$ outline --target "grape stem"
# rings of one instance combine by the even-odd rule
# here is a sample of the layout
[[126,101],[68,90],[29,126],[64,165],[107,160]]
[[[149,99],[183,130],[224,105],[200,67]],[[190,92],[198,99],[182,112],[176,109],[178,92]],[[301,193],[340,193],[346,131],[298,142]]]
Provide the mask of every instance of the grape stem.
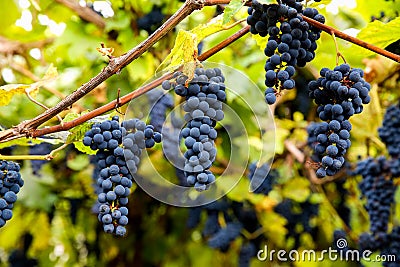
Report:
[[63,149],[70,144],[64,144],[59,147],[51,151],[49,154],[45,155],[1,155],[0,153],[0,160],[48,160],[48,161],[52,159],[56,156],[55,153],[62,150]]
[[345,64],[346,63],[347,63],[344,57],[340,52],[338,46],[338,44],[336,38],[335,33],[332,32],[331,36],[332,36],[335,46],[336,52],[336,66],[340,65],[339,64],[339,57],[341,57]]

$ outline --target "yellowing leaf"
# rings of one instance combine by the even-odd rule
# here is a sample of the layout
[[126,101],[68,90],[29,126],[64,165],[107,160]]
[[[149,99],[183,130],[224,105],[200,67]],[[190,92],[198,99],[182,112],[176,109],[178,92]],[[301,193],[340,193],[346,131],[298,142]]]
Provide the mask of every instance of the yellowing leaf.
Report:
[[211,35],[217,32],[221,31],[225,29],[230,26],[228,26],[224,25],[223,20],[224,19],[223,15],[220,15],[210,20],[208,23],[199,25],[191,30],[190,31],[191,33],[196,35],[197,37],[197,41],[199,42],[206,37]]
[[246,1],[238,0],[233,0],[225,7],[223,17],[223,24],[224,24],[228,23],[237,12],[244,6],[245,2]]
[[[374,45],[381,48],[384,48],[390,44],[400,39],[400,17],[397,18],[387,23],[384,23],[378,20],[368,23],[366,27],[364,28],[358,33],[357,38],[361,39],[361,40]],[[363,54],[368,55],[374,54],[368,50],[364,49],[363,48]]]
[[0,89],[0,106],[5,106],[9,104],[12,98],[15,94],[24,94],[26,89],[27,89],[31,86],[23,84],[22,84],[6,84],[8,85],[1,86]]
[[174,46],[170,53],[161,64],[159,68],[163,68],[167,64],[170,66],[167,68],[175,68],[185,63],[191,62],[195,62],[196,60],[198,50],[197,49],[197,45],[198,43],[196,34],[183,30],[179,30],[178,34],[176,38]]
[[43,78],[43,79],[31,84],[8,84],[0,87],[0,106],[5,106],[9,104],[13,96],[17,94],[23,94],[28,93],[31,95],[33,95],[37,93],[40,87],[44,85],[55,78],[57,76],[57,72],[56,68],[54,68],[52,64],[50,66]]
[[237,24],[238,23],[234,23],[230,25],[226,25],[223,23],[224,17],[223,15],[219,15],[211,20],[206,24],[202,24],[196,27],[189,31],[180,30],[175,40],[174,46],[170,53],[161,64],[158,68],[159,69],[165,68],[168,64],[168,69],[175,69],[180,66],[184,64],[183,73],[190,78],[189,79],[193,77],[198,53],[197,47],[200,41],[206,37],[211,35],[217,32],[228,29]]

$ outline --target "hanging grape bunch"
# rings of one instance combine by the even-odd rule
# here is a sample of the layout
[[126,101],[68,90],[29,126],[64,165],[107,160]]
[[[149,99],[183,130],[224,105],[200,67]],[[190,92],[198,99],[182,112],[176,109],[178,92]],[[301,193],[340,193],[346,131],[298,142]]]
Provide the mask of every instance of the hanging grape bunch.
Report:
[[199,191],[203,191],[209,188],[209,185],[215,181],[215,177],[209,169],[214,161],[216,156],[216,150],[214,141],[217,137],[217,131],[214,129],[216,122],[222,120],[224,116],[222,109],[222,104],[226,99],[224,77],[220,69],[216,68],[202,69],[204,68],[196,68],[194,76],[192,80],[188,81],[188,77],[178,71],[174,75],[175,80],[163,82],[162,87],[166,90],[173,88],[176,94],[186,98],[183,108],[185,112],[184,118],[187,123],[180,133],[185,140],[185,145],[187,150],[184,154],[185,159],[184,170],[187,179],[187,183]]
[[315,157],[320,164],[316,174],[319,178],[336,174],[342,167],[345,161],[344,157],[351,144],[350,139],[350,132],[352,128],[349,118],[355,114],[361,113],[363,109],[363,104],[368,104],[370,100],[369,92],[371,87],[370,84],[363,79],[363,70],[355,68],[351,69],[348,64],[342,64],[331,70],[327,68],[323,68],[320,72],[321,77],[316,80],[309,83],[309,95],[315,102],[318,106],[317,111],[319,117],[323,122],[319,123],[309,130],[310,138],[314,139],[311,143],[315,153]]
[[153,147],[156,142],[161,142],[161,135],[157,132],[153,132],[153,126],[149,125],[147,126],[143,121],[136,119],[127,120],[119,124],[119,116],[114,116],[111,120],[107,120],[93,125],[91,129],[86,133],[82,143],[97,151],[95,160],[99,169],[97,180],[97,188],[99,206],[98,213],[98,220],[103,223],[103,228],[106,233],[113,233],[118,236],[124,236],[126,233],[126,226],[128,222],[128,198],[132,184],[132,175],[136,173],[140,161],[140,157],[143,149]]
[[248,14],[247,23],[251,26],[250,31],[253,34],[258,34],[263,37],[269,36],[267,44],[264,53],[268,58],[265,65],[265,84],[267,88],[265,91],[265,99],[268,104],[273,104],[276,100],[276,95],[280,94],[283,89],[293,89],[296,82],[292,79],[295,73],[295,66],[302,67],[315,58],[316,42],[320,37],[321,30],[310,25],[304,20],[302,16],[309,17],[319,22],[324,23],[325,19],[323,15],[319,14],[317,10],[313,8],[309,8],[303,9],[301,1],[285,0],[278,5],[274,4],[270,5],[262,4],[256,1],[252,1],[252,5],[248,10]]

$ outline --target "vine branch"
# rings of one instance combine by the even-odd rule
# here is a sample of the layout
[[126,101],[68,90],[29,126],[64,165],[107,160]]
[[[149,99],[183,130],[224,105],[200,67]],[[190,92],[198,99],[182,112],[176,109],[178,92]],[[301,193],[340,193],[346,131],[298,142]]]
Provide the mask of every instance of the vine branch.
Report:
[[[95,117],[110,111],[116,108],[126,104],[133,99],[138,97],[162,84],[163,81],[172,78],[173,73],[167,73],[149,83],[126,95],[118,98],[107,104],[85,114],[73,120],[62,124],[35,130],[31,132],[31,137],[38,137],[43,135],[61,131],[65,131],[70,129],[87,121]],[[198,58],[199,61],[203,61],[207,59],[232,43],[243,36],[248,32],[250,27],[246,26],[223,41],[212,48],[201,54]]]
[[331,35],[333,35],[333,34],[337,37],[350,42],[364,48],[369,50],[386,57],[400,63],[400,55],[395,54],[368,43],[357,38],[346,34],[345,33],[330,26],[321,23],[315,20],[302,15],[302,18],[311,25],[318,28],[327,33]]
[[77,1],[73,0],[55,0],[61,4],[62,4],[75,12],[84,20],[90,22],[94,24],[101,29],[105,28],[106,24],[103,18],[89,7],[81,6]]

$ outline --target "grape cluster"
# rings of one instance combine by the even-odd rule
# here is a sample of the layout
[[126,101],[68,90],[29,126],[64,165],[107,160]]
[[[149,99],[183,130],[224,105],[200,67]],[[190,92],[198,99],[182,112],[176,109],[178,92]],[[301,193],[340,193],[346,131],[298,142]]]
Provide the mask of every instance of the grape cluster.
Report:
[[399,105],[392,105],[387,108],[384,117],[382,125],[378,130],[379,138],[384,142],[391,157],[388,161],[391,169],[392,176],[396,177],[400,176],[400,132],[399,134],[400,128],[400,109]]
[[[46,155],[50,153],[52,148],[52,146],[50,143],[42,142],[44,143],[37,144],[29,147],[29,154],[32,155]],[[40,172],[43,165],[49,162],[50,161],[44,160],[31,160],[31,165],[33,174],[40,177],[41,176]]]
[[388,150],[390,156],[397,158],[400,156],[400,131],[399,133],[400,127],[400,109],[399,105],[392,105],[387,108],[384,117],[382,125],[378,130],[379,137],[385,144]]
[[153,147],[155,143],[161,141],[161,136],[158,132],[154,132],[151,125],[146,126],[144,122],[137,119],[127,120],[119,124],[119,117],[114,115],[113,119],[94,124],[90,130],[86,132],[82,143],[94,150],[99,149],[96,153],[96,161],[99,168],[98,175],[96,183],[98,187],[97,191],[99,204],[98,213],[98,220],[103,223],[103,228],[106,233],[113,233],[118,236],[124,236],[126,233],[126,226],[128,222],[128,198],[132,184],[132,175],[136,173],[139,162],[142,149]]
[[17,194],[20,190],[20,188],[24,185],[24,181],[21,177],[19,164],[11,161],[0,160],[0,227],[3,227],[7,221],[11,219],[13,214],[12,211],[14,204],[17,199]]
[[222,120],[224,116],[222,109],[222,102],[226,100],[224,77],[220,69],[216,68],[205,69],[201,68],[196,68],[194,76],[189,82],[188,77],[178,71],[174,75],[175,80],[172,82],[167,80],[162,83],[163,89],[168,90],[173,88],[176,94],[186,98],[183,108],[185,112],[184,118],[187,123],[180,133],[185,140],[185,145],[188,149],[184,154],[185,159],[184,170],[187,179],[187,183],[199,191],[203,191],[209,188],[209,185],[215,181],[215,177],[209,169],[216,157],[216,150],[214,141],[217,137],[217,131],[214,129],[216,122]]
[[251,182],[251,187],[253,191],[254,189],[254,193],[268,195],[268,193],[272,190],[278,176],[278,172],[275,170],[270,170],[270,168],[268,164],[264,164],[259,167],[254,163],[249,164],[249,173],[248,178],[249,178]]
[[318,159],[320,165],[316,173],[317,177],[321,178],[327,175],[331,176],[337,173],[342,167],[345,161],[344,156],[351,144],[350,139],[351,124],[348,120],[352,115],[361,113],[363,109],[363,104],[370,103],[370,98],[369,94],[370,88],[370,84],[363,79],[363,71],[357,68],[351,69],[348,64],[343,64],[335,67],[332,71],[327,68],[321,69],[320,73],[321,77],[309,83],[309,95],[315,102],[318,106],[317,111],[319,117],[323,122],[314,125],[308,131],[311,139],[308,143],[313,143],[312,147]]
[[302,1],[288,0],[283,0],[279,5],[275,4],[268,5],[260,3],[256,1],[252,1],[252,5],[248,10],[248,14],[247,23],[251,26],[249,31],[253,34],[258,34],[263,37],[269,35],[268,42],[264,51],[265,54],[268,58],[265,65],[265,84],[267,88],[265,91],[265,99],[268,104],[273,104],[276,100],[276,95],[280,93],[283,89],[293,89],[295,86],[295,81],[291,78],[295,75],[295,66],[303,67],[308,62],[314,59],[317,46],[316,42],[320,37],[321,30],[308,24],[303,18],[303,16],[309,17],[319,22],[324,23],[325,19],[323,15],[319,14],[317,10],[313,8],[307,8],[303,10]]
[[175,107],[174,106],[173,97],[169,94],[165,94],[160,90],[152,90],[147,93],[146,94],[149,100],[149,101],[151,108],[149,115],[150,119],[150,124],[153,125],[154,129],[155,130],[161,133],[164,122],[165,122],[167,109]]
[[386,233],[388,225],[390,214],[391,205],[394,201],[394,195],[396,187],[391,179],[386,179],[385,176],[390,170],[385,157],[379,157],[378,159],[368,158],[358,163],[355,173],[362,175],[363,179],[359,185],[362,195],[362,196],[366,198],[367,202],[365,206],[370,218],[370,230],[373,234],[382,233]]

